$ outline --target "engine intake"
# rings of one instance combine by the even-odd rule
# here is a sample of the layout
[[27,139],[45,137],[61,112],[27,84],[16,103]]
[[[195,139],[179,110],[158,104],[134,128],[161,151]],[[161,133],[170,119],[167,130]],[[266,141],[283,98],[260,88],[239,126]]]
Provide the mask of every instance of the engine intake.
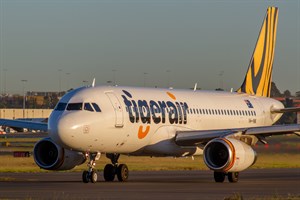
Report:
[[40,168],[48,170],[67,170],[72,169],[76,166],[84,163],[86,160],[85,156],[80,152],[77,152],[65,149],[56,144],[49,138],[44,138],[35,144],[33,152],[34,152],[34,159],[36,163]]
[[250,146],[243,142],[239,140],[232,138],[216,138],[211,141],[205,146],[203,154],[205,164],[212,170],[216,171],[225,172],[238,172],[246,169],[255,163],[256,159],[256,153]]

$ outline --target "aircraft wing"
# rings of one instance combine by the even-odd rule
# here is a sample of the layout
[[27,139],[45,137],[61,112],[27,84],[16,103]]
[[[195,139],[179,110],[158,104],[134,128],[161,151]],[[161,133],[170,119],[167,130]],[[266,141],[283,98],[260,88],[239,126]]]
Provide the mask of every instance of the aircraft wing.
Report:
[[221,137],[225,137],[237,133],[241,133],[241,135],[249,135],[256,136],[260,141],[264,143],[264,138],[270,136],[274,135],[293,134],[300,136],[300,124],[293,124],[291,125],[282,125],[266,126],[258,127],[240,128],[232,129],[210,130],[206,130],[184,131],[180,131],[176,133],[175,142],[177,145],[182,146],[187,146],[204,145],[211,140],[215,138]]
[[27,128],[32,130],[36,130],[47,131],[48,129],[48,124],[44,122],[38,122],[23,120],[16,120],[4,119],[0,119],[0,126],[7,126],[13,128]]

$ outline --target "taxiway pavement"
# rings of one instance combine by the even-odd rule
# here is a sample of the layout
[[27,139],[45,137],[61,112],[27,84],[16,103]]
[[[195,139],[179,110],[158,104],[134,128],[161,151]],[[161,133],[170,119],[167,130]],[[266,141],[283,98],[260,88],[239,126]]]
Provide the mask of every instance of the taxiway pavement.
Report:
[[38,173],[0,173],[0,199],[173,199],[223,199],[237,194],[245,198],[249,198],[271,196],[281,196],[286,197],[289,195],[300,197],[300,169],[251,169],[241,173],[239,183],[229,183],[227,180],[223,183],[215,183],[213,180],[213,175],[211,171],[162,171],[130,172],[129,181],[124,183],[116,182],[104,182],[102,172],[98,172],[99,181],[95,184],[90,183],[86,184],[81,182],[81,172],[60,172]]

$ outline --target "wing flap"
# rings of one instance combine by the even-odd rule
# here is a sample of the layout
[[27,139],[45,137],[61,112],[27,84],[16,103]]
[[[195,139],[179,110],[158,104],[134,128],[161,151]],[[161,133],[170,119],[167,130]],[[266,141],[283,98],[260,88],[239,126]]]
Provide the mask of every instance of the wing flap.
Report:
[[37,122],[22,120],[16,120],[4,119],[0,119],[0,126],[6,126],[14,128],[25,128],[33,130],[37,130],[46,131],[48,130],[48,126],[47,123],[41,122]]

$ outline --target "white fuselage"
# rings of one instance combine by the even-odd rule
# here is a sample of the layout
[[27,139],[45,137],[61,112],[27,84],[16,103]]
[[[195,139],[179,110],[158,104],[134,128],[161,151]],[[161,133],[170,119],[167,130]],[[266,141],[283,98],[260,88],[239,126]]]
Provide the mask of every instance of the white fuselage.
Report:
[[[194,130],[208,130],[238,128],[260,126],[269,126],[276,122],[281,116],[281,114],[272,114],[271,109],[277,109],[285,107],[279,102],[270,98],[251,96],[247,94],[232,93],[217,91],[200,91],[147,88],[126,87],[97,86],[99,87],[89,87],[79,88],[65,95],[60,101],[56,108],[50,116],[48,124],[50,137],[56,142],[62,146],[69,149],[84,152],[96,152],[117,153],[139,155],[170,156],[194,155],[202,152],[198,147],[182,148],[174,143],[174,138],[177,131]],[[95,104],[97,104],[101,110],[96,111]],[[82,107],[78,107],[81,103]]]

